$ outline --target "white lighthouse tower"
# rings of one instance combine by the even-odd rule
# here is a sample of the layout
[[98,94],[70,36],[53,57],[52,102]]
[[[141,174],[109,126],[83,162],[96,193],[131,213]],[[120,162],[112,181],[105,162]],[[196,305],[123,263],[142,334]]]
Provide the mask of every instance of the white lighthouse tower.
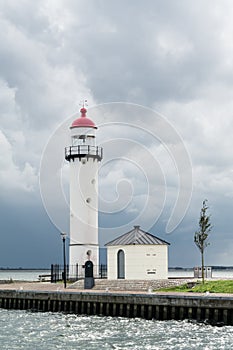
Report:
[[80,109],[81,115],[78,119],[74,120],[71,126],[71,146],[65,148],[65,159],[70,162],[70,237],[69,260],[69,266],[78,266],[79,274],[81,268],[87,260],[91,260],[98,269],[99,261],[98,226],[98,163],[102,158],[103,152],[101,147],[96,146],[96,140],[95,136],[97,128],[93,121],[86,117],[87,110],[84,107]]

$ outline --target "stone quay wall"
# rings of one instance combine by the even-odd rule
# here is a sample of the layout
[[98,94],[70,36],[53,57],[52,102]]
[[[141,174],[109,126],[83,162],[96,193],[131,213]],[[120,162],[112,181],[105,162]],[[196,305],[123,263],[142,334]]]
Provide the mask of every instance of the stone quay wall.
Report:
[[191,293],[171,293],[149,292],[145,293],[135,292],[112,292],[90,291],[81,291],[59,290],[55,291],[31,290],[22,290],[2,289],[0,292],[0,308],[39,311],[45,312],[49,311],[91,315],[96,315],[130,317],[138,317],[147,319],[166,320],[172,319],[179,320],[189,319],[216,325],[233,325],[233,295],[203,295]]

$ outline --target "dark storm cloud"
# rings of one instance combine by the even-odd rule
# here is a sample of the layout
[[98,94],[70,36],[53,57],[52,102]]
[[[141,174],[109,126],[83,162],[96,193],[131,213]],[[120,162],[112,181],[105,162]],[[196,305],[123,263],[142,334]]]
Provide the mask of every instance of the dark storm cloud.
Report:
[[137,1],[126,4],[102,1],[89,4],[71,1],[70,4],[78,19],[72,23],[71,31],[64,33],[64,50],[69,53],[69,58],[76,60],[78,52],[78,63],[84,71],[86,76],[88,85],[100,102],[107,100],[122,101],[128,100],[146,104],[156,101],[173,100],[189,100],[198,96],[207,84],[212,84],[221,69],[222,45],[221,41],[222,33],[219,27],[220,18],[215,15],[216,8],[208,3],[182,1],[178,4],[171,1],[148,1],[144,3]]
[[[217,222],[212,250],[210,249],[209,261],[219,260],[222,264],[230,262],[231,217],[233,190],[232,147],[232,99],[233,87],[232,2],[227,0],[220,1],[127,1],[42,0],[36,1],[24,0],[20,1],[0,0],[0,58],[0,140],[1,144],[0,163],[1,209],[1,213],[17,211],[17,205],[21,202],[24,210],[20,211],[24,241],[33,252],[28,259],[29,266],[34,258],[37,265],[41,257],[31,245],[30,235],[39,219],[41,223],[41,231],[50,230],[50,226],[44,223],[43,215],[36,215],[36,209],[28,216],[27,211],[33,201],[39,201],[38,177],[40,160],[45,144],[58,125],[77,110],[79,99],[88,98],[90,106],[98,103],[124,101],[133,102],[158,109],[179,132],[191,156],[193,164],[194,190],[190,210],[176,235],[178,239],[172,238],[174,245],[172,263],[194,264],[198,255],[194,252],[180,260],[179,248],[188,251],[196,225],[202,200],[206,197],[210,200],[213,219]],[[161,157],[168,172],[168,182],[171,199],[175,199],[176,182],[163,153]],[[9,237],[13,238],[17,231],[13,221],[9,224],[5,218],[1,233],[8,231]],[[115,116],[96,115],[97,122],[110,121]],[[221,252],[214,248],[214,242],[218,244],[218,234],[222,228]],[[143,119],[143,115],[136,116],[128,114],[128,121]],[[162,231],[165,225],[159,223],[158,230]],[[151,147],[149,140],[145,140],[146,147]],[[138,183],[138,189],[143,188],[142,183]],[[103,183],[102,191],[108,189]],[[37,236],[41,232],[37,225]],[[161,234],[153,227],[154,233]],[[171,208],[168,203],[167,214]],[[48,250],[45,254],[48,262]],[[0,265],[4,265],[5,256]]]

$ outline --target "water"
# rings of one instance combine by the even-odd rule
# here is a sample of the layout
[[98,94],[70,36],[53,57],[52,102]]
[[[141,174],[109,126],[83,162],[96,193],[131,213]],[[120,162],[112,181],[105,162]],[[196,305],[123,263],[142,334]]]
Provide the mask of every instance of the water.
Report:
[[[191,268],[190,270],[186,269],[188,270],[169,270],[168,275],[168,277],[176,278],[180,277],[185,278],[193,278],[194,276],[194,272]],[[233,279],[233,270],[229,269],[230,270],[214,270],[213,268],[212,273],[212,278],[220,278]]]
[[[38,281],[38,277],[39,275],[43,275],[50,274],[50,270],[17,270],[12,270],[8,269],[6,270],[0,270],[0,280],[16,280],[21,281],[19,280],[30,281]],[[176,278],[180,277],[185,278],[192,278],[194,275],[193,270],[170,270],[168,274],[169,277]],[[230,270],[213,270],[212,277],[215,278],[232,278],[233,280],[233,270],[228,269]]]
[[8,310],[0,309],[0,346],[1,350],[11,350],[15,349],[34,350],[48,350],[63,349],[68,350],[81,349],[85,350],[100,349],[122,349],[145,350],[155,349],[184,350],[194,349],[196,350],[227,349],[229,350],[233,348],[233,327],[226,326],[219,328],[201,324],[193,324],[186,321],[150,321],[139,319],[115,318],[108,317],[68,315],[60,313],[35,313],[18,310]]
[[[192,349],[199,350],[213,350],[223,349],[229,350],[233,349],[233,327],[227,326],[219,328],[201,324],[190,323],[186,321],[151,321],[140,319],[115,318],[107,317],[70,315],[59,313],[35,313],[27,311],[15,310],[8,310],[0,309],[0,350],[7,350],[21,349],[28,350],[53,350],[57,349],[72,350],[81,349],[85,350],[100,349],[118,349],[147,350],[153,349],[186,350]],[[0,270],[0,280],[8,280],[6,279],[36,281],[40,274],[49,274],[51,271],[39,270]],[[192,277],[192,271],[171,271],[172,277]],[[232,271],[216,271],[212,277],[229,278],[233,276]]]
[[50,274],[50,270],[19,270],[13,270],[7,269],[5,270],[0,270],[0,280],[11,280],[11,279],[15,281],[15,280],[20,281],[20,280],[29,281],[38,281],[39,274],[40,275]]

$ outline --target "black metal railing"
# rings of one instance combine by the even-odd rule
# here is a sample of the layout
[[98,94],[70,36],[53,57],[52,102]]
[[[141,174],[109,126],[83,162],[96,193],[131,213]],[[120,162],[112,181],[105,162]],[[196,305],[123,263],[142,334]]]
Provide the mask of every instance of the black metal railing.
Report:
[[[80,265],[76,264],[78,265],[67,265],[66,268],[66,279],[72,281],[76,281],[82,279],[84,279],[85,275],[85,272],[84,265]],[[55,283],[64,279],[64,265],[55,264],[51,264],[51,283]],[[100,265],[94,265],[94,278],[104,279],[107,278],[107,265],[102,264]]]
[[72,159],[73,160],[76,158],[87,158],[91,157],[92,158],[96,158],[100,162],[103,157],[103,148],[98,146],[84,145],[79,145],[77,146],[70,146],[65,148],[65,159],[69,161]]

